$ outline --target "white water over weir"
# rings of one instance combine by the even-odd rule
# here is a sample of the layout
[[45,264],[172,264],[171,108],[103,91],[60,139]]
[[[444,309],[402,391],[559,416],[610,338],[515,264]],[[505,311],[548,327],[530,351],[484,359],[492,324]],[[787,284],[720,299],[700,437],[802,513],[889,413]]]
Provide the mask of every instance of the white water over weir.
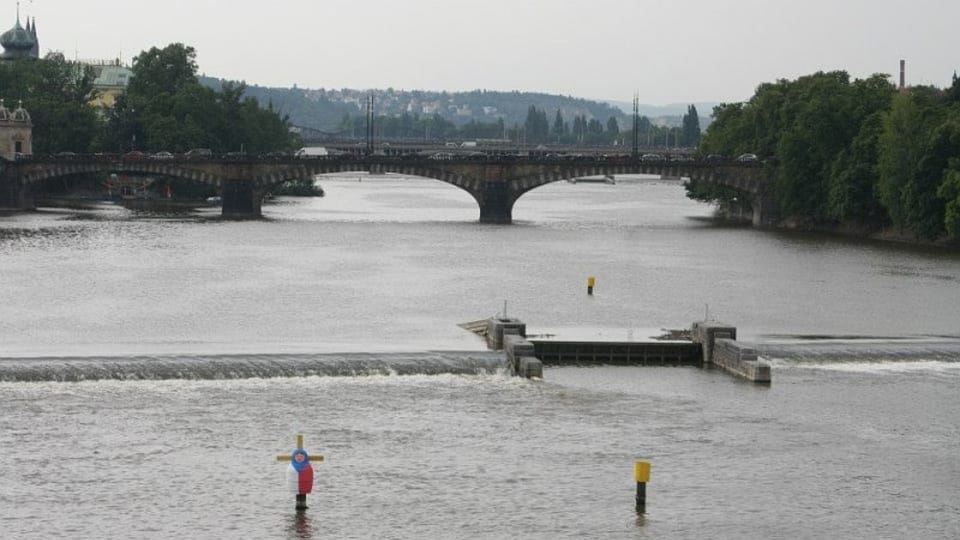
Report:
[[55,357],[0,359],[0,382],[38,382],[42,381],[73,382],[96,380],[160,380],[175,379],[198,380],[319,376],[372,376],[376,375],[449,374],[465,375],[498,373],[508,369],[503,353],[483,352],[426,352],[422,353],[276,354],[131,356],[125,357]]

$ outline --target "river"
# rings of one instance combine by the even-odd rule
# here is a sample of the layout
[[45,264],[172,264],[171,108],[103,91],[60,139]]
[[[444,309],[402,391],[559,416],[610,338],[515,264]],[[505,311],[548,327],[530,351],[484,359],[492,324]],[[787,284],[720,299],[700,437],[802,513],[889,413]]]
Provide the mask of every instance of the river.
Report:
[[[4,538],[704,538],[953,538],[960,534],[960,255],[931,249],[724,225],[711,219],[712,207],[688,200],[678,182],[622,177],[616,185],[555,183],[526,194],[515,206],[513,226],[479,226],[477,204],[465,193],[434,180],[367,175],[322,178],[325,199],[280,199],[264,207],[264,221],[222,222],[212,208],[181,216],[138,214],[112,205],[0,216],[0,464],[0,530]],[[533,332],[630,340],[706,318],[732,323],[774,365],[772,386],[754,386],[718,372],[687,368],[547,367],[543,382],[507,378],[479,339],[456,325],[504,312],[504,306]],[[307,449],[324,455],[307,513],[297,516],[276,455],[291,452],[296,433],[304,433]],[[633,512],[633,460],[653,463],[646,516]],[[598,279],[594,296],[586,296],[586,277]],[[299,370],[307,359],[324,367]]]

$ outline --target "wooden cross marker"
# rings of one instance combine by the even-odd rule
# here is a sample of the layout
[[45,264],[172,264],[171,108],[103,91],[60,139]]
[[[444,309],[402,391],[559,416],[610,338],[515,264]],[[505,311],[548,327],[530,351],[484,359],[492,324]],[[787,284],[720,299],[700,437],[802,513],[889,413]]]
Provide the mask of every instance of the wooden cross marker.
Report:
[[[296,438],[296,449],[303,449],[303,434],[298,434]],[[277,461],[282,462],[291,462],[291,455],[277,455]],[[313,455],[309,456],[310,461],[323,462],[325,458],[321,455]]]
[[298,434],[296,440],[296,449],[289,455],[283,455],[277,456],[277,461],[290,463],[287,473],[288,485],[296,494],[296,510],[301,511],[306,510],[306,495],[312,491],[313,479],[313,471],[310,461],[322,462],[325,458],[321,455],[309,456],[303,448],[303,434]]

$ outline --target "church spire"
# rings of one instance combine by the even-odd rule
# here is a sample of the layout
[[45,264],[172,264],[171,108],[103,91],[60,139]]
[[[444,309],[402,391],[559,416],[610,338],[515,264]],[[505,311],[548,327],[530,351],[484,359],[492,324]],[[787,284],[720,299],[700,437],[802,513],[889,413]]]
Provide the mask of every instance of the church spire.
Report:
[[39,58],[39,51],[40,53],[39,44],[39,39],[37,35],[37,26],[35,17],[33,17],[32,22],[29,28],[29,31],[33,40],[33,46],[31,50],[31,56],[34,58]]

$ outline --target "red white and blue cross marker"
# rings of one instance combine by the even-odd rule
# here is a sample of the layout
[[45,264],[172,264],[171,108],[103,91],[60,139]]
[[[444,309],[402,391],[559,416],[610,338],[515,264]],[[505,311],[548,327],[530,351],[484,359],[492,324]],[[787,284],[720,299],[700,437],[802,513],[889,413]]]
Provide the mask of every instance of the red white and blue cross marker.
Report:
[[321,454],[311,458],[303,448],[303,435],[297,434],[297,448],[289,455],[278,456],[277,461],[289,461],[290,464],[287,469],[287,482],[290,490],[296,494],[296,510],[307,510],[306,501],[306,495],[312,492],[314,474],[312,466],[310,462],[312,458],[318,462],[322,462],[324,458]]

